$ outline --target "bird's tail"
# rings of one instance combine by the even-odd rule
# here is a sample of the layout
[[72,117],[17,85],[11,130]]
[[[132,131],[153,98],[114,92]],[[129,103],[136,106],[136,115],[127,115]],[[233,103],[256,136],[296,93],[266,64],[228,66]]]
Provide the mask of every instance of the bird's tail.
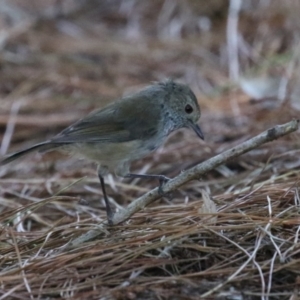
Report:
[[38,150],[42,152],[49,150],[50,150],[53,148],[57,147],[57,145],[50,143],[52,142],[47,141],[35,145],[29,148],[22,150],[11,155],[0,161],[0,167],[7,164],[11,163],[11,162],[24,156],[25,155]]

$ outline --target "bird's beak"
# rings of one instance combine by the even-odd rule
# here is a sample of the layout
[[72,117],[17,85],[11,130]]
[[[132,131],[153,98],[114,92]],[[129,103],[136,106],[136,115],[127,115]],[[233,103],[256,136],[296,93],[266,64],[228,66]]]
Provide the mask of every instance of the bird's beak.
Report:
[[202,139],[203,141],[204,139],[204,135],[199,125],[197,124],[195,124],[191,122],[190,125],[190,127],[194,130],[198,137]]

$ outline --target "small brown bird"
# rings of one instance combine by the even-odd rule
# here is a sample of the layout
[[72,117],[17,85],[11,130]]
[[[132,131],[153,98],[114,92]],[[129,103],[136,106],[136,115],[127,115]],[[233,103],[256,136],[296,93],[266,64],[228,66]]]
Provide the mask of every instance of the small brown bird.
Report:
[[113,213],[106,194],[104,176],[111,172],[123,177],[156,178],[160,180],[160,188],[162,192],[162,185],[168,178],[162,175],[133,174],[129,172],[130,162],[139,159],[161,146],[171,132],[184,127],[192,128],[200,138],[204,139],[203,133],[197,123],[201,114],[200,109],[195,95],[187,85],[168,80],[150,86],[132,95],[124,97],[101,109],[95,111],[68,127],[55,137],[9,156],[0,162],[0,166],[4,165],[29,153],[37,150],[41,152],[56,150],[62,150],[98,163],[98,173],[106,206],[108,223],[112,225]]

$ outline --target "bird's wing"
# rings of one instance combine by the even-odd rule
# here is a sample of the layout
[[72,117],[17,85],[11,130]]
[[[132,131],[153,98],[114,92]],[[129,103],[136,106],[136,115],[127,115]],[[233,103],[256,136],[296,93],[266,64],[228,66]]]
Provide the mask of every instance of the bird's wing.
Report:
[[[61,144],[76,143],[80,143],[84,142],[89,143],[108,142],[112,143],[132,141],[138,139],[146,139],[156,134],[158,129],[157,120],[159,120],[160,112],[158,108],[153,108],[153,104],[148,101],[147,97],[141,97],[137,98],[129,97],[112,104],[103,109],[93,112],[84,118],[75,123],[64,130],[58,135],[51,140],[51,142]],[[151,115],[149,112],[151,109]]]

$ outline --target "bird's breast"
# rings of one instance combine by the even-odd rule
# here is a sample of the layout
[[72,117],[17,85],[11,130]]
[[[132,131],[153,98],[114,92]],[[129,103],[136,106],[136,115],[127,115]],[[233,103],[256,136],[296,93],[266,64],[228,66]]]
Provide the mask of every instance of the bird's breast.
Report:
[[80,143],[72,144],[70,151],[74,155],[94,161],[98,163],[102,163],[111,164],[118,161],[132,160],[133,153],[139,154],[140,143],[137,139],[133,141],[117,143]]

